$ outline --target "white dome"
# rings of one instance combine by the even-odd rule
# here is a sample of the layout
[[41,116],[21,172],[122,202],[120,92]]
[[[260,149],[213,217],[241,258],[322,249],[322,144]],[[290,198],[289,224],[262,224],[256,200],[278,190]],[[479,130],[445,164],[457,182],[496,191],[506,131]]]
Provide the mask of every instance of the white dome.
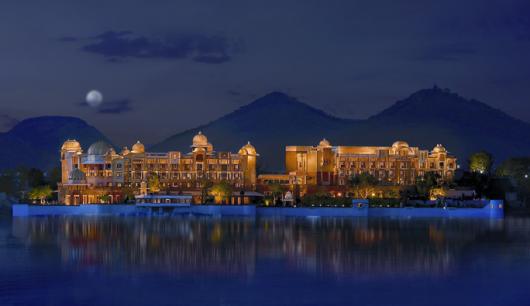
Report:
[[103,155],[107,154],[107,152],[111,150],[111,146],[107,143],[103,141],[99,141],[94,143],[89,147],[87,154],[88,152],[88,155]]

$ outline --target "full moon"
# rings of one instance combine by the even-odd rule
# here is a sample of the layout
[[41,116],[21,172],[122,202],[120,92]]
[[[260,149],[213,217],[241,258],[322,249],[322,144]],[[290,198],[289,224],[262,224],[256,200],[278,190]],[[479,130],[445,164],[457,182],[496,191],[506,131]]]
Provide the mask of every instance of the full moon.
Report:
[[102,93],[97,90],[92,90],[88,92],[86,96],[86,101],[88,105],[92,107],[96,107],[100,105],[103,101],[103,97]]

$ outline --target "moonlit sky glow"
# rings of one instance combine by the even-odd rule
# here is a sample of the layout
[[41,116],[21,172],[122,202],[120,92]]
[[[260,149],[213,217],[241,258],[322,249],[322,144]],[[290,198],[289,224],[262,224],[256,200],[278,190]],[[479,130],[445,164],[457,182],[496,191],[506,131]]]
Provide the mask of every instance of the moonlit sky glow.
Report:
[[[19,119],[42,115],[64,115],[80,117],[99,128],[117,144],[131,144],[138,139],[153,143],[175,133],[213,120],[271,91],[283,91],[311,105],[341,117],[367,118],[419,89],[437,85],[489,104],[523,120],[530,121],[530,92],[529,87],[530,71],[530,2],[524,0],[463,1],[459,0],[437,1],[242,1],[155,1],[133,0],[99,1],[7,1],[0,2],[0,34],[3,39],[0,57],[0,116]],[[96,88],[105,94],[104,108],[98,111],[82,106],[87,89]]]
[[98,107],[103,101],[103,95],[98,91],[96,90],[92,90],[88,92],[86,96],[86,102],[89,106],[94,107]]

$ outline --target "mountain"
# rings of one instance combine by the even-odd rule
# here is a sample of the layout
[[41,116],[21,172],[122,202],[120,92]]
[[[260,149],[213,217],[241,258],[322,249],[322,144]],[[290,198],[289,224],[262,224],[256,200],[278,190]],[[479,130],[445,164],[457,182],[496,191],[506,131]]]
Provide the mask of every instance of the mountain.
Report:
[[268,171],[282,171],[284,167],[284,150],[286,145],[316,145],[321,138],[326,138],[334,145],[391,145],[394,140],[406,140],[410,145],[430,149],[440,142],[463,163],[471,153],[481,150],[486,150],[492,153],[499,162],[508,157],[530,155],[530,124],[514,118],[479,101],[466,99],[448,90],[435,87],[418,91],[407,98],[398,102],[376,115],[364,120],[341,119],[314,108],[282,93],[276,92],[267,95],[233,112],[207,124],[174,135],[150,148],[153,151],[179,150],[188,152],[192,137],[201,130],[218,151],[236,151],[248,140],[255,146],[260,156],[260,169]]
[[37,117],[24,120],[15,125],[12,129],[5,133],[0,133],[0,148],[2,148],[0,155],[0,169],[14,168],[18,166],[35,167],[43,169],[49,169],[59,165],[59,151],[62,144],[66,139],[77,139],[85,149],[92,143],[99,140],[108,140],[101,132],[81,119],[73,117],[48,116],[46,117]]
[[[509,157],[530,155],[530,124],[516,119],[479,101],[467,99],[449,91],[435,87],[419,91],[366,120],[341,119],[314,108],[282,93],[273,92],[220,118],[209,123],[174,135],[151,147],[150,151],[161,151],[176,150],[188,152],[194,135],[200,131],[204,133],[217,151],[230,151],[235,152],[249,140],[254,145],[260,155],[259,166],[263,171],[282,171],[284,167],[284,151],[286,145],[316,145],[322,138],[326,138],[334,145],[390,145],[396,140],[406,140],[410,145],[430,149],[440,142],[464,164],[469,154],[481,150],[486,150],[492,153],[498,163]],[[85,150],[92,143],[99,140],[109,140],[102,133],[79,118],[58,116],[32,118],[21,121],[6,133],[0,133],[0,169],[13,168],[19,165],[47,169],[59,165],[59,149],[64,140],[71,138],[79,140]]]
[[259,150],[260,158],[259,166],[263,169],[280,171],[283,167],[284,151],[286,145],[299,144],[311,144],[318,143],[322,137],[328,135],[323,131],[333,131],[346,129],[354,122],[353,120],[339,119],[307,105],[282,93],[273,92],[239,109],[208,124],[174,135],[149,149],[156,151],[179,150],[188,152],[193,136],[200,131],[206,135],[216,151],[236,151],[249,141]]
[[382,128],[383,132],[376,136],[382,140],[388,141],[392,139],[403,138],[415,145],[432,147],[438,143],[443,144],[464,163],[469,155],[480,150],[486,150],[493,154],[498,163],[508,157],[530,155],[530,124],[512,117],[501,111],[476,100],[464,98],[448,90],[435,87],[435,88],[418,91],[406,99],[399,101],[389,108],[365,121],[368,126]]

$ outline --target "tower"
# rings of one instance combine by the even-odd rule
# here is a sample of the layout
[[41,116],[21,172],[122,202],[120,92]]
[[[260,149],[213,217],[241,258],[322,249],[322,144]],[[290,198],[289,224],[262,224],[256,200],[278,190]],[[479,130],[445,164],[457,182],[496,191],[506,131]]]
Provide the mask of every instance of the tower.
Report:
[[61,148],[61,179],[62,183],[67,183],[69,179],[69,176],[72,170],[79,168],[80,164],[80,156],[82,153],[82,149],[80,144],[78,141],[69,139],[64,142]]
[[256,185],[256,168],[257,156],[259,156],[256,151],[255,147],[249,142],[241,148],[238,153],[240,155],[241,165],[242,166],[244,187],[245,189],[254,190]]

